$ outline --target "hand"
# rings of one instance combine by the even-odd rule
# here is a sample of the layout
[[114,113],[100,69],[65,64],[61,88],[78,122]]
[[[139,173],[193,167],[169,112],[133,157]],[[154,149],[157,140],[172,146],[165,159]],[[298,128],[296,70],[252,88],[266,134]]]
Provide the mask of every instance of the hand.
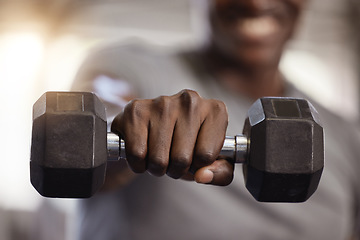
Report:
[[166,174],[174,179],[183,178],[191,173],[194,180],[200,183],[219,185],[229,185],[233,178],[234,164],[224,159],[217,159],[224,142],[228,119],[226,107],[223,102],[211,99],[202,99],[197,92],[190,90],[184,90],[172,96],[163,96],[153,99],[140,100],[136,99],[129,102],[122,113],[116,116],[112,124],[112,131],[124,139],[128,164],[135,173],[142,173],[146,171],[155,176],[162,176]]

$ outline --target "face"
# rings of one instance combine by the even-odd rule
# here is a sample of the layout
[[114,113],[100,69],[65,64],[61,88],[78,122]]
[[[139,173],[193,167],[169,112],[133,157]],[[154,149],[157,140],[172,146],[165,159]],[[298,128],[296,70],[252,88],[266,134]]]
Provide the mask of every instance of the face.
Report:
[[246,66],[250,66],[277,65],[285,44],[292,34],[294,30],[303,6],[306,0],[212,0],[212,4],[210,12],[210,19],[212,31],[212,40],[215,46],[221,53]]

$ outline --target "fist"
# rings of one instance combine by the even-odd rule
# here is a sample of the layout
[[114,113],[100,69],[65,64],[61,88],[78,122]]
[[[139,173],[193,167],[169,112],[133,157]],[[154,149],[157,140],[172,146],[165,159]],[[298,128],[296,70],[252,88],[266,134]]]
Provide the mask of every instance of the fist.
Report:
[[218,157],[224,141],[228,120],[227,110],[225,104],[218,100],[202,98],[197,92],[190,90],[184,90],[174,95],[142,100],[134,99],[127,104],[122,113],[116,116],[112,124],[112,131],[124,139],[127,159],[129,167],[136,173],[142,173],[146,171],[155,176],[162,176],[166,174],[174,179],[190,177],[198,182],[216,185],[228,185],[233,179],[234,164]]

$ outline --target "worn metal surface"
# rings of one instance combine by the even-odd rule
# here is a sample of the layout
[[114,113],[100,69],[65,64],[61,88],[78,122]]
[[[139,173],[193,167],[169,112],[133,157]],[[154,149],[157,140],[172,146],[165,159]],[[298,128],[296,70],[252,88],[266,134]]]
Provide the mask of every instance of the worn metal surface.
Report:
[[324,153],[323,130],[320,124],[317,112],[307,101],[302,99],[282,98],[263,98],[256,101],[253,106],[249,109],[248,118],[245,123],[244,134],[248,136],[251,141],[248,160],[246,165],[244,165],[244,174],[247,188],[258,201],[269,201],[298,202],[307,200],[317,188],[324,165]]
[[[77,92],[47,92],[34,104],[33,113],[33,127],[31,151],[31,181],[34,186],[42,195],[52,197],[78,197],[82,195],[89,196],[101,187],[103,183],[105,174],[105,167],[107,158],[106,145],[106,116],[104,107],[98,98],[93,93]],[[103,168],[103,172],[98,170]]]

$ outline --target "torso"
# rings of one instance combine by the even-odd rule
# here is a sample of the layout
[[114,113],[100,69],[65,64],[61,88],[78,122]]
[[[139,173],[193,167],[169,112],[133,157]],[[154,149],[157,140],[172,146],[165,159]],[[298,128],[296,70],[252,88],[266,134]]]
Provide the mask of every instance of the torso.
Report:
[[[310,239],[347,239],[352,233],[354,226],[356,198],[360,190],[355,188],[359,165],[356,161],[356,156],[360,156],[360,151],[348,143],[355,140],[351,138],[351,129],[339,118],[331,114],[320,106],[316,106],[324,123],[326,142],[326,164],[319,187],[315,194],[306,203],[288,204],[260,203],[255,201],[245,188],[241,166],[236,166],[234,182],[226,187],[208,186],[164,177],[158,178],[145,174],[140,175],[126,187],[116,192],[98,195],[91,199],[83,201],[82,208],[87,217],[82,220],[83,239],[243,239],[249,240]],[[101,53],[108,63],[88,62],[88,67],[105,68],[106,72],[112,72],[120,78],[131,82],[136,87],[138,95],[142,98],[152,98],[162,95],[170,95],[186,88],[198,91],[203,97],[223,100],[228,107],[229,119],[228,135],[241,134],[247,110],[252,102],[245,98],[234,94],[230,94],[200,68],[195,63],[180,55],[159,55],[145,52],[141,49],[113,49]],[[285,95],[296,97],[307,97],[289,85]],[[74,88],[91,91],[91,82],[84,85],[79,84]]]

